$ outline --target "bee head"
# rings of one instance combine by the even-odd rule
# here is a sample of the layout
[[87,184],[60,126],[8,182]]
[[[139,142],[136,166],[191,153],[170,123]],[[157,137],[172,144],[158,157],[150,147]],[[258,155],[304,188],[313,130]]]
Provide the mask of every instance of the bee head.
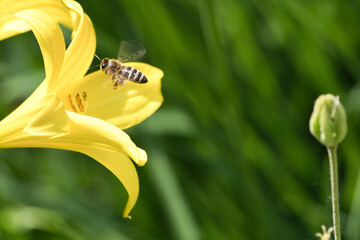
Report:
[[101,61],[100,65],[100,69],[103,70],[106,68],[109,62],[109,58],[103,58]]

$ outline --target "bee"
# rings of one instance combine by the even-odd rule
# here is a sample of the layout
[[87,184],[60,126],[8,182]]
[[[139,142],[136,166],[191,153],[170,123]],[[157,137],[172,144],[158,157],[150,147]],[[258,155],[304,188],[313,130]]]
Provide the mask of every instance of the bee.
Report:
[[145,48],[139,43],[135,41],[121,41],[117,59],[113,59],[107,58],[100,59],[97,55],[95,55],[100,61],[100,69],[110,76],[112,80],[113,84],[113,89],[115,89],[119,86],[123,86],[127,80],[137,83],[142,84],[148,82],[146,76],[140,71],[135,68],[125,65],[122,63],[132,60],[140,58],[144,56],[146,52]]

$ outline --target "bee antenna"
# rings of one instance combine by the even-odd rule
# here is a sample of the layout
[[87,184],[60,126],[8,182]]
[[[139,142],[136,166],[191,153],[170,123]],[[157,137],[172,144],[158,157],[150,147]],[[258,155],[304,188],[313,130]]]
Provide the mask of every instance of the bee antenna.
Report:
[[101,64],[98,64],[94,66],[91,66],[88,70],[88,71],[94,68],[99,66]]
[[[88,71],[94,68],[99,66],[101,64],[97,64],[97,65],[89,67]],[[95,57],[101,62],[101,60],[95,53]]]
[[101,62],[101,60],[95,53],[95,57]]

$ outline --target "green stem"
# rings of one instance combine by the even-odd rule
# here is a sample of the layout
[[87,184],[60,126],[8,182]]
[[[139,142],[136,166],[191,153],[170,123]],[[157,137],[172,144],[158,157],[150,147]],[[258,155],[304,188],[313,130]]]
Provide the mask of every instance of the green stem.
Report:
[[334,232],[335,240],[341,240],[340,226],[340,222],[339,201],[339,193],[338,182],[337,151],[337,146],[333,146],[335,147],[327,147],[329,157],[330,173],[331,188],[332,200],[333,220]]

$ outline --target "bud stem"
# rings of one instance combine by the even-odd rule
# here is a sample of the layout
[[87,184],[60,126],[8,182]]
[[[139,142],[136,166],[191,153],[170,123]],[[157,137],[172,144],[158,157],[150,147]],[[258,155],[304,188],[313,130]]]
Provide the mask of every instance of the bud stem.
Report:
[[332,200],[333,220],[334,232],[335,240],[341,240],[340,226],[340,222],[339,201],[338,179],[337,154],[337,144],[336,146],[328,147],[327,148],[328,153],[329,157],[330,175],[331,188]]

